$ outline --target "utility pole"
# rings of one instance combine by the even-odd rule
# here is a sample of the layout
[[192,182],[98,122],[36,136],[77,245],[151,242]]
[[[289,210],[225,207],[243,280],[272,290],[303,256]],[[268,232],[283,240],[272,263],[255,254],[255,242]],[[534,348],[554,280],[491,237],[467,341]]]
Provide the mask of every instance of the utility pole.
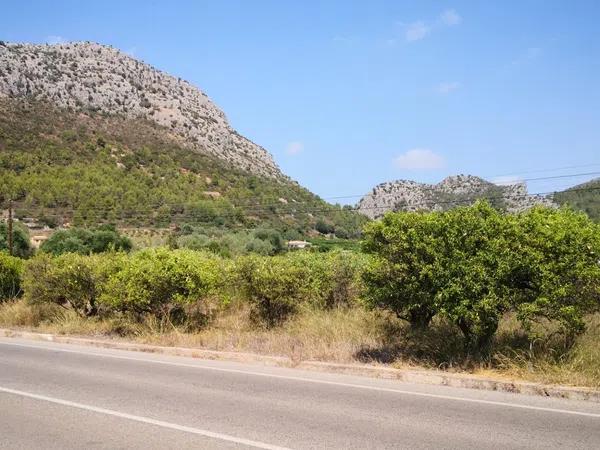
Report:
[[13,257],[13,204],[12,199],[9,200],[8,215],[8,243],[9,255]]

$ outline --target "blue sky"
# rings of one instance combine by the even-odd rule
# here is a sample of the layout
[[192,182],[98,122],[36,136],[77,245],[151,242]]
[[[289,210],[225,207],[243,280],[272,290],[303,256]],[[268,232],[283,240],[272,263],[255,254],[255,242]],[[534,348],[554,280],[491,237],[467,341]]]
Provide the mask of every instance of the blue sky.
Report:
[[[501,176],[531,178],[585,172],[600,172],[600,1],[566,1],[360,1],[105,1],[4,2],[0,16],[0,39],[13,42],[43,42],[87,40],[113,45],[153,65],[200,87],[224,110],[235,129],[269,150],[285,172],[322,197],[362,194],[381,181],[404,178],[433,183],[450,174],[467,173],[492,178]],[[590,179],[586,177],[530,181],[530,191],[540,192],[558,189]],[[548,170],[568,166],[573,169]]]

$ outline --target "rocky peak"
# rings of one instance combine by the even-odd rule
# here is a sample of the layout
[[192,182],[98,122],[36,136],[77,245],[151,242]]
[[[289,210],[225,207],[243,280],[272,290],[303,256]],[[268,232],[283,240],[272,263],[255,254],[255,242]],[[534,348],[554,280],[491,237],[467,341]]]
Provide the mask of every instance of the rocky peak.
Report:
[[408,180],[400,180],[382,183],[373,188],[372,192],[361,199],[358,204],[358,210],[370,218],[377,218],[382,216],[385,212],[398,210],[413,211],[419,210],[436,211],[444,210],[455,206],[471,204],[478,198],[485,198],[497,206],[510,212],[522,211],[538,204],[549,206],[554,206],[552,200],[546,197],[538,195],[528,195],[526,184],[520,183],[505,185],[497,185],[477,176],[467,175],[457,175],[448,177],[436,184],[420,183]]

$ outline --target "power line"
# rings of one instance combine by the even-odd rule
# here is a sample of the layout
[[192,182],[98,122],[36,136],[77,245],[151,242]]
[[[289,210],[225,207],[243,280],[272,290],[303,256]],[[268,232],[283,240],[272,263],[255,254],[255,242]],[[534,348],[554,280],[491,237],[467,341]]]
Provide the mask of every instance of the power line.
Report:
[[589,164],[577,165],[558,167],[559,168],[553,168],[530,170],[520,172],[512,173],[497,175],[489,177],[489,178],[493,178],[514,176],[526,174],[537,173],[551,172],[561,170],[575,169],[600,166],[600,163],[593,163]]
[[[556,179],[571,178],[585,176],[600,175],[600,172],[589,172],[585,173],[580,173],[563,175],[559,175],[544,177],[530,178],[522,179],[514,183],[507,184],[503,185],[499,185],[494,183],[488,182],[494,186],[505,187],[514,185],[518,185],[530,181],[536,181]],[[332,197],[328,197],[328,199],[345,199],[350,198],[365,197],[372,194],[370,193],[366,194],[358,195],[352,195]],[[428,186],[419,186],[420,191],[438,191],[439,189],[436,185]],[[386,196],[395,195],[392,193],[385,194],[379,194],[379,196]]]
[[[325,199],[320,197],[318,199],[310,201],[292,201],[292,203],[276,202],[278,203],[257,203],[251,204],[235,203],[231,203],[231,207],[236,208],[240,208],[247,212],[260,214],[274,207],[285,208],[286,206],[291,207],[310,204]],[[592,172],[568,174],[524,179],[517,183],[512,184],[517,186],[521,182],[571,178],[585,176],[600,175],[600,172]],[[149,205],[143,210],[137,210],[146,212],[156,208],[167,207],[172,209],[178,207],[183,209],[187,207],[193,207],[193,201],[183,203],[157,203]],[[337,199],[365,197],[373,194],[369,193],[368,194],[348,195],[344,196],[328,197],[328,199]],[[436,192],[440,189],[435,186],[419,186],[420,191],[431,192]],[[378,195],[378,198],[396,196],[396,193],[383,193]],[[333,211],[344,211],[344,208],[339,209],[334,205],[328,205],[329,208],[333,208]],[[93,209],[97,211],[104,210],[100,208],[88,208],[88,210]],[[115,209],[108,207],[104,211],[112,211]],[[223,205],[220,207],[229,209],[230,206]],[[213,204],[213,208],[218,208],[219,206]],[[507,187],[512,185],[506,185],[498,187]],[[493,183],[489,183],[493,186],[498,186]],[[545,195],[537,193],[532,195]],[[129,211],[135,211],[130,209]]]

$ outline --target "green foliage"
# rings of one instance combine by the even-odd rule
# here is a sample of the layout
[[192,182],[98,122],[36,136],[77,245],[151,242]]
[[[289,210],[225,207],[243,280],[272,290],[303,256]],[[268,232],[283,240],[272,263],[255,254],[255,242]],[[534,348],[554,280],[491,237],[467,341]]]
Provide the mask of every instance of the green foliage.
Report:
[[115,273],[109,279],[101,299],[102,303],[112,309],[140,314],[147,313],[162,317],[170,314],[174,308],[180,308],[191,303],[200,303],[210,295],[215,294],[217,287],[221,286],[227,273],[227,264],[215,255],[189,250],[170,250],[159,248],[141,251],[130,256],[121,270]]
[[347,250],[356,252],[360,251],[360,241],[357,240],[329,238],[322,237],[320,238],[309,238],[308,241],[313,245],[312,249],[321,252],[328,252],[334,250]]
[[0,302],[16,297],[21,294],[21,278],[23,270],[23,263],[21,259],[14,257],[12,257],[0,251]]
[[194,152],[178,143],[166,129],[144,120],[130,120],[91,113],[82,115],[34,102],[0,99],[0,193],[10,192],[17,205],[26,215],[39,218],[43,216],[46,223],[61,225],[65,219],[77,226],[94,226],[100,223],[116,223],[120,225],[151,227],[165,227],[173,223],[190,222],[197,225],[233,228],[258,226],[286,231],[292,229],[305,233],[314,228],[315,220],[310,213],[317,208],[330,223],[340,227],[351,236],[357,236],[367,219],[363,216],[338,205],[330,205],[297,184],[285,179],[264,178],[233,168],[228,164],[211,156]]
[[[18,222],[13,222],[13,255],[18,257],[25,258],[31,255],[32,250],[30,246],[29,232],[28,232],[27,228]],[[5,222],[0,222],[0,251],[4,251],[8,252],[8,226]]]
[[335,228],[332,224],[329,223],[322,219],[318,219],[315,225],[315,228],[319,233],[324,234],[329,234],[334,232]]
[[285,255],[272,257],[247,256],[239,258],[236,262],[234,270],[237,288],[244,298],[253,305],[256,318],[267,326],[273,326],[283,322],[296,313],[304,306],[329,307],[346,305],[356,300],[359,292],[359,271],[362,261],[362,257],[346,252],[333,252],[327,256],[306,252],[293,252]]
[[73,253],[68,253],[55,257],[42,253],[26,262],[24,277],[24,288],[27,300],[32,303],[52,303],[67,308],[72,309],[81,316],[92,316],[98,313],[98,299],[108,278],[119,269],[124,260],[124,255],[114,253],[99,255],[86,256]]
[[381,221],[372,222],[365,228],[363,246],[364,250],[375,255],[364,274],[364,279],[367,286],[367,301],[372,306],[388,308],[401,318],[408,320],[414,328],[422,328],[427,326],[437,311],[436,298],[439,288],[438,275],[438,259],[441,243],[440,237],[442,226],[441,214],[400,212],[386,214]]
[[40,248],[41,251],[57,255],[65,253],[72,253],[85,254],[100,253],[110,251],[129,251],[133,247],[130,239],[122,235],[112,226],[105,225],[95,229],[84,229],[76,228],[65,230],[59,230],[52,234],[48,240],[44,242]]
[[262,255],[273,255],[284,252],[286,249],[282,234],[277,230],[266,228],[261,228],[251,231],[230,231],[219,228],[215,228],[193,227],[188,224],[175,236],[176,248],[186,248],[194,250],[207,250],[224,257],[233,257],[245,254],[254,253]]
[[487,203],[477,202],[474,206],[455,208],[441,215],[441,226],[437,251],[435,273],[437,289],[435,300],[439,312],[457,325],[464,335],[467,347],[477,352],[487,352],[503,314],[509,310],[518,296],[518,286],[514,283],[522,273],[519,258],[519,242],[515,240],[516,236],[515,217],[502,214]]
[[583,214],[564,208],[554,210],[535,208],[519,216],[519,242],[526,251],[520,252],[519,259],[524,270],[520,302],[518,306],[519,317],[529,329],[534,321],[542,319],[558,321],[569,334],[578,333],[584,329],[584,314],[600,309],[600,225],[593,223]]
[[311,276],[311,271],[305,259],[301,260],[291,256],[266,258],[256,256],[241,257],[236,261],[235,274],[238,288],[242,293],[243,297],[250,301],[254,308],[257,318],[268,326],[273,326],[281,323],[297,312],[300,305],[310,299],[315,281]]
[[554,201],[561,205],[566,205],[584,212],[595,222],[600,222],[600,179],[596,179],[591,181],[574,187],[554,195]]
[[367,299],[371,305],[388,308],[417,327],[425,327],[434,315],[438,314],[452,321],[464,333],[466,348],[476,353],[488,350],[503,313],[516,310],[526,326],[539,319],[559,321],[567,333],[572,334],[582,331],[584,314],[600,308],[600,228],[583,215],[564,209],[537,208],[519,215],[504,215],[486,203],[478,202],[474,205],[438,213],[389,213],[381,221],[370,224],[365,231],[364,249],[376,256],[363,275],[367,288]]

